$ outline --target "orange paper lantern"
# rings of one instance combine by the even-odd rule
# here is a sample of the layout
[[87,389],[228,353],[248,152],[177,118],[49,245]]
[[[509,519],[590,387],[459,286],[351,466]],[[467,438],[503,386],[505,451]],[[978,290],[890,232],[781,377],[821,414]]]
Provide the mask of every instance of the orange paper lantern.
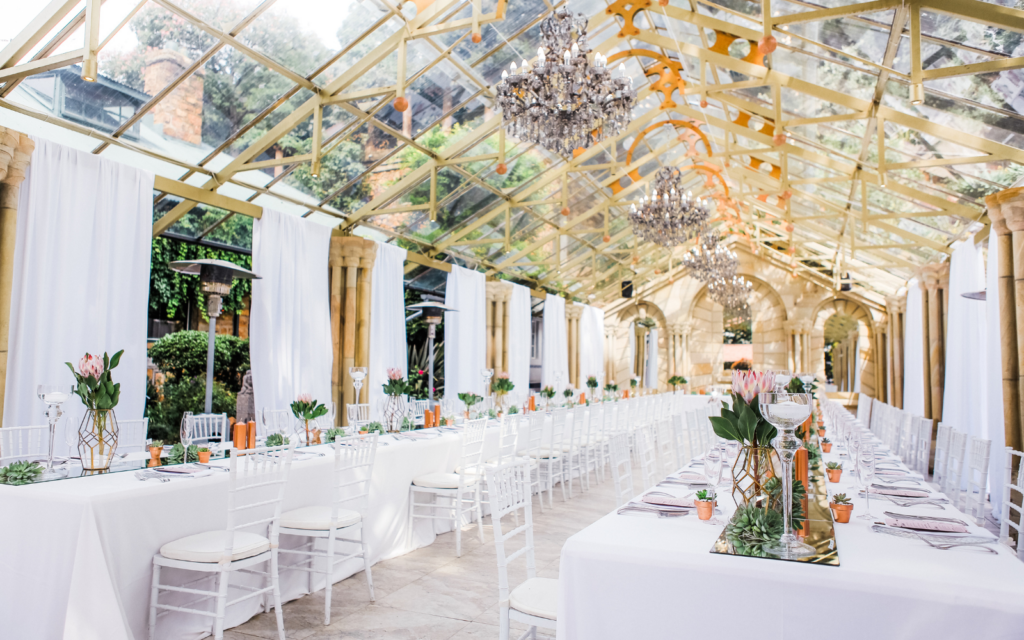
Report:
[[564,206],[561,210],[561,215],[565,216],[569,216],[570,212],[569,208]]
[[480,43],[482,39],[482,37],[480,33],[473,33],[471,37],[472,42],[475,43]]
[[407,110],[409,106],[408,100],[404,97],[399,97],[394,100],[393,106],[396,111],[403,112]]
[[499,163],[496,168],[496,173],[500,175],[505,175],[508,171],[507,164],[503,163]]

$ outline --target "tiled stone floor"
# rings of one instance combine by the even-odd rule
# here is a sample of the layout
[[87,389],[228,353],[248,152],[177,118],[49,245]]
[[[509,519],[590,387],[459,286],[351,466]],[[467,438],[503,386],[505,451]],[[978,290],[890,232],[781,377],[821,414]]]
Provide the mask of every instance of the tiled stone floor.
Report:
[[[489,516],[485,516],[484,543],[480,542],[474,527],[463,529],[462,558],[455,557],[453,532],[439,536],[434,544],[397,558],[380,562],[372,567],[377,602],[371,604],[362,571],[333,586],[332,619],[330,626],[323,626],[324,591],[317,592],[284,605],[286,635],[289,640],[468,640],[498,638],[498,576],[493,534]],[[590,491],[581,494],[576,482],[573,499],[562,503],[560,491],[556,488],[554,506],[541,513],[535,497],[533,505],[537,573],[539,577],[558,578],[560,550],[566,539],[614,509],[613,483],[608,477],[603,484],[591,483]],[[257,616],[245,624],[225,632],[225,640],[277,639],[275,615],[271,613]],[[510,568],[509,579],[512,588],[525,580],[525,563],[517,559]],[[640,487],[638,475],[633,484]]]

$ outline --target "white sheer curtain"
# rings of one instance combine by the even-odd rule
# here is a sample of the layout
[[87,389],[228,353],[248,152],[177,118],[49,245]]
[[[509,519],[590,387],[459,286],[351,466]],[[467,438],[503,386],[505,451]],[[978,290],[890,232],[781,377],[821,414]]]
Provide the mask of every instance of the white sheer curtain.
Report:
[[651,327],[648,333],[648,345],[644,381],[645,388],[658,388],[658,329],[655,327]]
[[[44,405],[35,397],[38,383],[73,385],[73,377],[64,362],[71,362],[76,368],[84,353],[101,354],[125,350],[119,365],[111,375],[121,388],[116,414],[119,419],[142,419],[145,405],[146,346],[151,249],[153,174],[35,137],[36,146],[18,202],[4,415],[4,426],[44,425]],[[75,397],[64,406],[69,427],[75,428],[86,410]],[[54,449],[60,454],[67,452],[63,437],[57,436]]]
[[924,416],[923,305],[922,292],[917,278],[912,278],[907,284],[907,298],[905,319],[904,372],[904,398],[903,409],[914,415]]
[[255,408],[258,415],[265,409],[286,410],[299,393],[308,393],[323,404],[330,400],[333,356],[330,316],[328,253],[330,249],[331,228],[298,217],[265,208],[262,217],[253,224],[253,271],[262,277],[253,281],[250,327],[250,354]]
[[[985,303],[985,343],[986,359],[985,363],[987,399],[987,437],[991,439],[991,452],[989,471],[989,485],[992,505],[1001,505],[1003,497],[1003,487],[1005,468],[1005,440],[1002,383],[1002,367],[1001,352],[998,274],[998,242],[990,235],[988,245],[988,258],[986,280],[987,299]],[[1002,508],[994,508],[993,515],[996,519],[1000,518]]]
[[580,335],[579,342],[580,354],[579,358],[581,387],[585,386],[586,378],[593,375],[603,384],[604,360],[604,310],[588,305],[583,305],[583,310],[580,321]]
[[444,360],[445,382],[445,399],[458,400],[458,393],[470,392],[486,396],[481,371],[485,368],[486,356],[486,298],[485,277],[483,273],[454,265],[447,278],[445,303],[459,311],[445,314],[445,356]]
[[362,402],[369,402],[372,419],[380,421],[379,408],[380,400],[384,397],[383,386],[387,378],[387,368],[398,368],[407,375],[407,348],[404,289],[404,262],[407,254],[406,250],[390,244],[378,242],[371,282],[371,320],[369,350],[369,370],[366,382],[367,387],[361,391]]
[[[556,392],[561,392],[568,384],[569,379],[568,370],[568,346],[565,307],[565,299],[549,294],[545,299],[543,314],[542,377],[541,385],[555,387]],[[558,380],[556,385],[556,376]]]
[[629,381],[632,379],[633,373],[636,369],[636,343],[635,322],[630,322],[628,329],[628,334],[627,338],[628,348],[628,357],[629,369],[627,377],[622,386],[624,390],[629,385]]
[[[977,250],[972,236],[964,241],[956,244],[950,262],[947,332],[946,358],[943,403],[943,421],[975,437],[986,438],[988,430],[986,392],[990,386],[986,377],[986,304],[965,298],[960,294],[985,289],[984,267],[981,252]],[[1002,380],[992,381],[998,386]]]
[[528,288],[512,283],[512,294],[508,303],[508,317],[508,370],[509,376],[514,386],[514,394],[520,397],[526,397],[529,393],[531,341],[532,337],[531,314],[532,299]]

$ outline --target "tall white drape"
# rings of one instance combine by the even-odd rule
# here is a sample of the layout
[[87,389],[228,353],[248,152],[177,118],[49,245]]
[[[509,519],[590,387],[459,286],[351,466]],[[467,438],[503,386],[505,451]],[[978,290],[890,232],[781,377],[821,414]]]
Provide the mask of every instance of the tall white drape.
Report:
[[532,299],[528,288],[512,283],[512,294],[508,303],[508,370],[509,376],[514,386],[514,393],[521,398],[529,394],[531,341],[532,337],[531,314]]
[[628,356],[629,368],[627,380],[624,381],[624,387],[629,385],[629,380],[633,378],[633,373],[636,369],[636,343],[635,322],[630,322],[628,329],[628,334],[627,338],[628,348]]
[[987,299],[985,303],[985,358],[987,419],[987,437],[991,439],[991,452],[989,471],[989,485],[994,518],[1000,519],[1005,467],[1005,440],[1002,383],[1002,367],[998,275],[998,242],[990,235],[988,245],[988,258],[986,280]]
[[568,345],[565,306],[565,300],[559,296],[548,295],[545,299],[543,314],[542,375],[542,386],[552,386],[558,393],[568,385],[569,380],[568,367]]
[[406,376],[408,359],[406,332],[404,286],[404,267],[407,251],[394,245],[378,242],[371,282],[371,324],[369,342],[369,369],[366,383],[368,388],[361,391],[362,402],[369,402],[372,419],[380,421],[379,404],[384,395],[383,384],[387,380],[387,368],[399,368]]
[[[44,406],[36,396],[37,384],[73,384],[74,380],[64,362],[71,362],[75,367],[86,352],[94,354],[125,352],[111,377],[121,385],[116,415],[119,419],[142,419],[145,405],[147,355],[146,351],[154,177],[151,173],[35,137],[36,146],[18,202],[4,416],[4,426],[44,425]],[[63,407],[70,427],[76,427],[86,408],[74,397]],[[61,455],[68,449],[60,435],[55,440],[55,450]]]
[[250,354],[255,408],[258,415],[265,409],[286,410],[299,393],[308,393],[324,404],[330,400],[333,356],[330,316],[329,257],[331,228],[304,219],[265,208],[262,217],[253,224],[253,271],[262,278],[253,281],[250,323]]
[[[965,298],[960,294],[985,289],[984,267],[981,252],[977,250],[972,236],[956,245],[950,261],[947,325],[946,359],[942,414],[944,422],[974,437],[987,438],[988,426],[987,388],[991,386],[987,380],[986,351],[986,304],[975,300]],[[997,379],[994,383],[998,386],[1001,382]]]
[[584,308],[580,319],[579,354],[579,374],[581,387],[585,386],[586,378],[594,375],[603,385],[604,369],[604,310],[588,305],[580,305]]
[[861,376],[863,364],[861,357],[860,344],[860,338],[858,337],[855,342],[854,349],[854,382],[853,391],[859,394],[861,390]]
[[648,345],[644,381],[645,388],[658,388],[658,329],[655,327],[651,327],[648,333]]
[[481,372],[486,366],[486,285],[484,273],[454,265],[447,278],[445,304],[459,311],[445,314],[445,356],[444,360],[445,382],[445,398],[457,401],[458,393],[470,392],[486,396]]
[[924,416],[924,384],[923,309],[922,292],[916,277],[907,282],[907,298],[905,319],[904,372],[904,410],[916,416]]

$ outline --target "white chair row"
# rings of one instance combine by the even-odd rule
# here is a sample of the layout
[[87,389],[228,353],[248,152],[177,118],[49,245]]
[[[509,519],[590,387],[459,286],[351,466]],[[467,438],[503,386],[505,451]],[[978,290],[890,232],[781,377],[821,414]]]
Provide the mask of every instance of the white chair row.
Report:
[[[0,466],[5,466],[13,462],[28,460],[45,460],[49,451],[49,425],[35,425],[19,427],[5,427],[0,430]],[[137,420],[118,420],[118,441],[117,452],[122,453],[140,452],[146,450],[149,418]],[[77,429],[77,422],[70,419],[66,422],[58,423],[55,436],[55,446],[59,447],[62,440],[74,451],[78,437],[71,431]]]

